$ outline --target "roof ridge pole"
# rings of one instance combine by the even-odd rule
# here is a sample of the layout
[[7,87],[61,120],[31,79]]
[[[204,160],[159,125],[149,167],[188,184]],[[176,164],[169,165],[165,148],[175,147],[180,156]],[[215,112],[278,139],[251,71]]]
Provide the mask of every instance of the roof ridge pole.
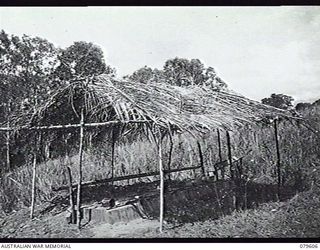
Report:
[[85,109],[81,108],[81,112],[80,129],[80,135],[79,154],[79,160],[78,173],[79,171],[77,190],[77,226],[79,230],[81,227],[81,194],[82,176],[82,169],[83,151],[83,146],[84,128],[84,110]]
[[280,190],[281,182],[281,160],[279,144],[278,129],[278,123],[277,125],[278,118],[274,119],[274,126],[275,144],[276,148],[277,164],[277,177],[278,181],[277,186],[278,196],[278,200],[280,200],[280,196],[281,194]]

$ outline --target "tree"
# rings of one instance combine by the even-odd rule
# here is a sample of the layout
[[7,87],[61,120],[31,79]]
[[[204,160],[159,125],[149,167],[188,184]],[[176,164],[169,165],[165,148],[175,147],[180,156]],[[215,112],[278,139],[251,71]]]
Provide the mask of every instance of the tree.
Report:
[[168,84],[180,86],[187,86],[191,85],[204,86],[208,86],[216,90],[221,89],[226,89],[227,85],[221,78],[217,76],[216,70],[212,67],[206,68],[204,64],[198,59],[192,59],[190,60],[182,58],[176,58],[172,59],[166,61],[163,70],[163,74],[165,79]]
[[131,75],[124,77],[131,81],[138,82],[146,84],[150,83],[153,77],[153,71],[150,67],[144,66],[144,67],[137,70]]
[[[7,123],[9,126],[15,115],[19,116],[19,114],[24,113],[26,109],[32,112],[35,106],[46,100],[50,94],[52,87],[51,83],[49,79],[56,66],[57,58],[57,51],[53,44],[44,39],[37,37],[31,37],[24,35],[21,37],[7,34],[3,29],[0,33],[0,114],[0,123]],[[31,151],[30,142],[32,135],[27,133],[21,133],[13,138],[8,132],[6,135],[6,142],[7,162],[12,166],[18,165],[24,162],[23,155]],[[12,157],[12,164],[10,161],[10,155],[15,155]]]
[[124,78],[129,80],[131,81],[138,82],[146,84],[154,83],[158,83],[164,81],[163,71],[156,69],[149,68],[151,67],[144,66],[144,67],[137,70],[131,75],[125,76]]
[[227,84],[220,78],[212,67],[206,68],[202,62],[198,59],[190,59],[180,58],[176,57],[176,58],[167,60],[164,65],[162,70],[154,69],[146,66],[136,71],[131,75],[125,76],[125,79],[128,79],[132,81],[144,83],[156,83],[163,82],[171,85],[182,86],[190,86],[194,85],[201,86],[208,86],[216,90],[223,89],[227,89]]
[[55,73],[56,80],[60,81],[63,80],[69,80],[76,77],[93,76],[93,75],[106,74],[113,76],[115,75],[115,69],[111,68],[112,67],[106,65],[104,59],[103,52],[101,48],[91,43],[81,41],[77,42],[65,49],[60,49],[58,59],[59,57],[59,65],[56,70]]
[[272,94],[271,97],[262,99],[261,102],[264,104],[278,108],[288,110],[286,109],[290,109],[293,107],[293,103],[294,99],[290,96],[282,94]]
[[312,106],[319,106],[320,104],[320,99],[317,100],[312,103]]
[[211,86],[211,88],[216,89],[225,89],[227,88],[227,84],[218,76],[214,68],[213,67],[209,67],[205,70],[204,83],[202,83],[206,86]]
[[295,108],[297,111],[301,111],[306,109],[312,107],[312,104],[310,103],[298,103],[295,107]]
[[1,97],[0,102],[7,104],[10,103],[12,104],[11,110],[22,109],[21,105],[33,105],[37,102],[41,102],[50,94],[51,86],[49,81],[49,77],[56,67],[57,57],[56,48],[46,40],[38,37],[30,37],[24,34],[21,38],[13,35],[9,35],[2,30],[0,34],[0,87]]
[[204,78],[203,74],[204,66],[199,59],[192,59],[190,60],[176,57],[176,58],[168,60],[165,63],[163,70],[165,78],[168,84],[173,85],[182,86],[197,85],[202,85]]

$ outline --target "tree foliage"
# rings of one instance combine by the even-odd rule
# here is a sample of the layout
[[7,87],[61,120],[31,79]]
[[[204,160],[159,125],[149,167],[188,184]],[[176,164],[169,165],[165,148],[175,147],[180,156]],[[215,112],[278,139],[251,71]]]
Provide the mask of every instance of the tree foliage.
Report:
[[296,110],[299,111],[301,111],[309,108],[313,105],[311,103],[301,102],[302,103],[298,103],[295,107]]
[[182,86],[195,85],[201,85],[204,81],[204,74],[203,76],[204,66],[199,59],[192,59],[190,60],[182,58],[175,58],[166,61],[163,70],[168,83],[172,85]]
[[14,110],[28,108],[46,99],[49,94],[51,89],[49,77],[55,68],[57,63],[57,54],[54,45],[44,39],[37,37],[31,37],[24,35],[21,38],[13,35],[9,35],[2,30],[0,33],[0,80],[1,106],[7,109],[10,104],[10,111],[13,112]]
[[138,82],[146,84],[155,83],[163,80],[163,76],[162,72],[156,69],[153,69],[149,67],[145,66],[144,67],[137,70],[131,75],[125,76],[124,78],[134,82]]
[[146,66],[137,70],[131,75],[124,77],[127,79],[137,82],[148,84],[163,82],[167,84],[179,86],[191,86],[195,85],[200,86],[209,86],[216,89],[223,89],[227,88],[227,84],[219,77],[213,67],[207,67],[198,59],[190,59],[180,58],[176,57],[176,58],[167,60],[164,64],[163,69],[160,70],[151,68]]
[[65,49],[60,49],[58,55],[59,61],[59,65],[55,72],[55,76],[60,80],[69,80],[77,77],[94,76],[92,75],[106,74],[115,75],[115,70],[110,67],[106,65],[103,54],[101,48],[91,43],[80,41],[73,44]]
[[287,95],[281,94],[271,94],[271,96],[267,98],[262,99],[261,102],[264,104],[278,108],[288,110],[286,109],[291,109],[293,106],[293,101],[294,101],[293,97]]

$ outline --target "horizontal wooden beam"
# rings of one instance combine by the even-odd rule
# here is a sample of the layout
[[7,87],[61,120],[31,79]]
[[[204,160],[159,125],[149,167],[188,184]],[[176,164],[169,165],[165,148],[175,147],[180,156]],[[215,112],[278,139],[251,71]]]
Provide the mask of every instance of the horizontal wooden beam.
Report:
[[[62,129],[75,128],[79,128],[80,126],[80,122],[79,124],[75,124],[57,125],[41,126],[29,127],[25,126],[19,127],[0,127],[0,132],[14,131],[29,130],[51,130]],[[86,127],[97,127],[108,126],[118,124],[140,123],[147,123],[151,121],[149,120],[129,120],[127,121],[112,121],[96,123],[87,123],[83,125]]]
[[[218,168],[216,169],[219,170],[220,170],[224,168],[225,167],[230,166],[230,164],[229,160],[223,160],[225,161],[218,162],[214,164],[214,167]],[[241,157],[236,160],[234,160],[233,159],[232,164],[234,163],[238,163],[242,158],[243,160],[244,156]],[[209,172],[214,172],[215,170],[209,170]]]
[[[156,172],[145,173],[130,175],[117,177],[99,180],[90,181],[84,182],[83,181],[82,186],[94,185],[98,184],[102,184],[112,182],[132,179],[158,175],[160,174],[159,171],[154,171]],[[190,167],[178,169],[164,170],[164,172],[165,174],[183,171],[192,170],[201,168],[201,166],[198,166],[194,167]],[[68,186],[66,185],[67,186],[62,186],[57,188],[53,188],[52,187],[53,191],[58,191],[62,190],[67,189],[69,188],[69,184]],[[73,184],[72,187],[76,187],[77,185],[78,184]]]

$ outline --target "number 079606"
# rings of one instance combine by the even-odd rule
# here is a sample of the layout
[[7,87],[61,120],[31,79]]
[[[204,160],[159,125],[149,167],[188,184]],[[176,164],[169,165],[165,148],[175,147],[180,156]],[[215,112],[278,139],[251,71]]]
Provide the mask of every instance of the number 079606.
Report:
[[309,249],[314,249],[318,248],[318,244],[300,244],[300,248]]

